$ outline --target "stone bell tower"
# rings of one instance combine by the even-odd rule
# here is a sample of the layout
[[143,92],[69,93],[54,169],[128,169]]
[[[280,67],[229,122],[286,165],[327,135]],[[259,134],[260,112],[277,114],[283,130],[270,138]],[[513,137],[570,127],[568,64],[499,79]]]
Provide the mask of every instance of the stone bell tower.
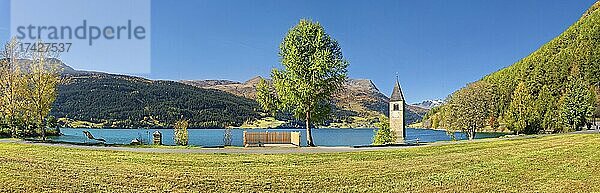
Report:
[[396,143],[403,143],[406,136],[404,116],[405,110],[405,102],[401,88],[397,76],[397,79],[392,92],[389,102],[389,115],[390,129],[395,132],[396,138]]

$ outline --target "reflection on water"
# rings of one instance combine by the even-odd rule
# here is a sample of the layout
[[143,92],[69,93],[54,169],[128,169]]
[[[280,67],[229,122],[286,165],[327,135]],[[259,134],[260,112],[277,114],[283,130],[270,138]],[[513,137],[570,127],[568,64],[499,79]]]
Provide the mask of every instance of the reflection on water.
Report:
[[[163,134],[163,144],[173,145],[173,129],[84,129],[64,128],[60,131],[65,135],[50,138],[55,141],[78,142],[92,142],[85,137],[83,133],[84,130],[90,131],[95,138],[101,138],[106,140],[110,144],[129,144],[132,139],[139,138],[147,141],[151,141],[153,132],[157,130]],[[373,135],[377,129],[365,128],[367,129],[313,129],[313,137],[316,145],[323,146],[343,146],[366,145],[371,143]],[[197,146],[221,146],[225,143],[223,141],[225,129],[189,129],[189,144]],[[418,138],[420,142],[430,142],[450,140],[452,139],[447,135],[445,131],[425,129],[419,129],[407,128],[407,140],[413,140]],[[232,129],[232,145],[237,146],[242,146],[243,141],[242,136],[244,130],[249,131],[267,131],[264,129]],[[301,132],[303,145],[306,145],[305,130],[301,129],[269,129],[269,131],[297,131]],[[478,133],[476,138],[489,138],[502,136],[502,133]],[[463,133],[456,133],[457,139],[467,139]]]

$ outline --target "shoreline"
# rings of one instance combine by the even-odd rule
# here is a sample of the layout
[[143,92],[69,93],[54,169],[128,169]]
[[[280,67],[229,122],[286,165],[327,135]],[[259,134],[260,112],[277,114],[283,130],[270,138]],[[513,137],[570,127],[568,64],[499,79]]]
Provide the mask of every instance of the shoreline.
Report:
[[[507,134],[511,134],[514,132],[506,131],[479,131],[475,133],[498,133]],[[421,128],[411,127],[412,129],[427,130],[445,131],[446,131],[445,129],[433,128]],[[454,131],[457,133],[462,133],[462,131]]]
[[[326,153],[343,153],[352,152],[375,151],[379,151],[403,149],[461,144],[488,142],[503,140],[515,140],[532,138],[536,138],[555,135],[565,135],[563,134],[545,134],[543,135],[534,135],[516,136],[508,138],[489,138],[469,140],[447,141],[441,141],[411,146],[379,146],[365,147],[343,146],[338,146],[334,147],[330,146],[304,147],[203,147],[193,146],[189,147],[177,146],[140,146],[118,145],[87,145],[60,143],[38,142],[12,138],[4,139],[0,139],[0,143],[14,143],[18,144],[40,146],[69,148],[89,150],[108,151],[118,151],[144,153],[156,153],[207,154],[303,154]],[[577,134],[575,133],[567,133],[570,134]]]
[[[246,130],[304,130],[307,128],[251,128],[235,127],[230,128],[188,128],[188,130],[212,130],[225,129]],[[58,128],[61,129],[91,129],[114,130],[171,130],[174,128],[147,128],[149,129],[143,128],[70,128],[64,127],[66,128]],[[322,128],[311,128],[314,129],[320,129],[341,130],[358,130],[375,129],[379,128],[340,128],[324,127]],[[433,128],[412,127],[408,127],[405,129],[425,130],[446,131],[445,129]],[[476,133],[502,133],[509,134],[513,132],[495,131],[479,131]],[[460,133],[462,131],[455,131]]]

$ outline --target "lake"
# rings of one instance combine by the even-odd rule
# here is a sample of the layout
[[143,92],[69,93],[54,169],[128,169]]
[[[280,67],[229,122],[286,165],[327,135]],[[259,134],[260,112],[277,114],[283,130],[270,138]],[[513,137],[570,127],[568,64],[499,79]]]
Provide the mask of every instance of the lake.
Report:
[[[49,137],[50,140],[68,142],[92,142],[84,136],[83,131],[87,130],[96,138],[104,138],[108,144],[129,144],[132,139],[139,138],[148,141],[152,141],[152,133],[157,130],[163,134],[163,144],[170,145],[174,145],[173,134],[173,129],[88,129],[62,128],[61,131],[64,135],[61,136]],[[313,129],[313,135],[314,143],[319,146],[347,146],[366,145],[371,144],[374,133],[377,129],[367,129]],[[224,137],[225,129],[189,129],[189,144],[196,146],[222,146],[224,143],[223,139]],[[418,138],[420,142],[430,142],[451,140],[450,136],[447,135],[445,131],[426,129],[421,129],[407,128],[406,134],[408,140],[414,140]],[[243,146],[243,131],[267,131],[264,129],[232,129],[232,146]],[[300,131],[304,147],[306,144],[306,135],[304,129],[269,129],[269,131]],[[504,135],[503,133],[478,133],[475,138],[492,138]],[[456,133],[457,139],[467,139],[463,133]]]

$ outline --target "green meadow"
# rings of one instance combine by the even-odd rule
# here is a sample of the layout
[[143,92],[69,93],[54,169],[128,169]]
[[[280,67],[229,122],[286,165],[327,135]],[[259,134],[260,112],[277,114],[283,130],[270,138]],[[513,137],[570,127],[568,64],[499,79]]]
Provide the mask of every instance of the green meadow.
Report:
[[522,139],[477,141],[467,143],[420,147],[405,149],[341,153],[303,154],[187,154],[141,153],[99,150],[91,150],[10,143],[0,143],[0,189],[24,192],[57,191],[78,192],[94,192],[98,191],[119,192],[148,191],[202,192],[207,191],[248,192],[292,191],[297,192],[459,192],[467,191],[491,192],[600,192],[600,134],[564,134]]

